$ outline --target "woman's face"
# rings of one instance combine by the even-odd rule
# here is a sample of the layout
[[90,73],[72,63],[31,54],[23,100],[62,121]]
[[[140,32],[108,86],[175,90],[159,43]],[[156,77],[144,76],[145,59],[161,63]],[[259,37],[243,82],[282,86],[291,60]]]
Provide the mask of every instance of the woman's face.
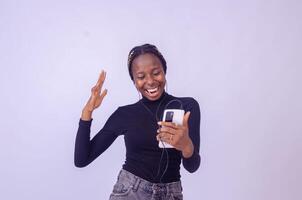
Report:
[[163,67],[160,61],[155,55],[148,53],[139,56],[134,59],[132,63],[132,72],[134,80],[135,85],[137,89],[143,96],[152,101],[159,99],[163,92],[164,92],[165,82],[166,84],[165,74],[163,68]]

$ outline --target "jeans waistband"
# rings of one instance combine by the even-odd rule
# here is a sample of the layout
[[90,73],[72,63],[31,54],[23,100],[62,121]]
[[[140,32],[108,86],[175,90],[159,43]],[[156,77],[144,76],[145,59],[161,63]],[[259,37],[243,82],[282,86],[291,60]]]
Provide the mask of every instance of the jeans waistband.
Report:
[[119,174],[119,179],[126,180],[130,182],[133,187],[134,190],[136,190],[139,188],[140,188],[149,193],[181,193],[182,191],[181,181],[174,182],[168,183],[152,183],[135,175],[130,172],[126,171],[127,170],[122,169]]

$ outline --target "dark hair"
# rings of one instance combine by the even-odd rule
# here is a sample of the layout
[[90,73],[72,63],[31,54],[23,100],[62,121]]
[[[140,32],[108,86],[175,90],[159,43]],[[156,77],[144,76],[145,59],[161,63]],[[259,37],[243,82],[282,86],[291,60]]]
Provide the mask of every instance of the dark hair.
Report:
[[137,46],[131,49],[128,56],[128,68],[129,74],[132,80],[133,80],[132,67],[132,63],[134,59],[140,55],[148,53],[155,55],[160,61],[163,67],[164,72],[166,75],[166,68],[167,70],[166,61],[163,56],[159,51],[156,46],[149,44],[145,44],[143,45]]

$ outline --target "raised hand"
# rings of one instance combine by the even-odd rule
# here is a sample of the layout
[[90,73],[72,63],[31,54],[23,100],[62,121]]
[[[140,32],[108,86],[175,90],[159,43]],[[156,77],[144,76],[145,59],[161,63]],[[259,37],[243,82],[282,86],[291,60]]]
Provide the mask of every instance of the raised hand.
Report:
[[98,80],[96,84],[91,90],[91,95],[84,108],[82,113],[82,117],[80,117],[84,120],[90,120],[91,118],[92,112],[101,105],[102,102],[107,93],[107,89],[106,89],[102,91],[102,87],[106,77],[106,72],[102,70],[99,76]]

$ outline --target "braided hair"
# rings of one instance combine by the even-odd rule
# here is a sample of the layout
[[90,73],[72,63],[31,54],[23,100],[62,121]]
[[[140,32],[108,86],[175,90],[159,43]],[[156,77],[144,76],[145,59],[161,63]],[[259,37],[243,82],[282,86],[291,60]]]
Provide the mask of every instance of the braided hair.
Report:
[[148,53],[155,55],[160,61],[163,67],[164,72],[166,75],[166,68],[167,70],[166,61],[163,56],[159,51],[156,46],[155,46],[151,44],[145,44],[143,45],[137,46],[131,49],[128,56],[128,67],[129,75],[130,75],[132,82],[133,80],[132,67],[132,63],[134,59],[140,55]]

